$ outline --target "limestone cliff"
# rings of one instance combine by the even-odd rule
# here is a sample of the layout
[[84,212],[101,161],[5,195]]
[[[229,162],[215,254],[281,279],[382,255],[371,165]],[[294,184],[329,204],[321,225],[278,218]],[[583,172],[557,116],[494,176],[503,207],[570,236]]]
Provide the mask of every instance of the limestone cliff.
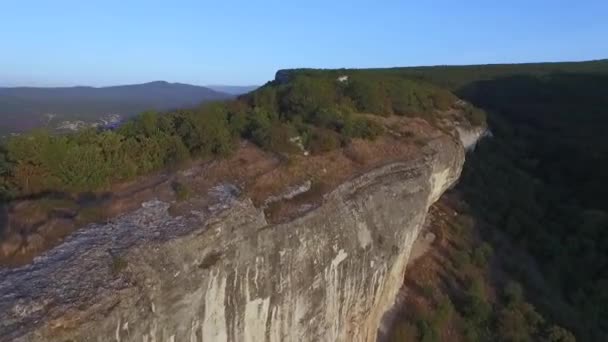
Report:
[[171,341],[374,341],[383,315],[392,304],[401,285],[411,248],[425,219],[429,206],[458,179],[464,159],[463,143],[444,135],[428,141],[416,158],[391,161],[350,179],[326,194],[319,206],[285,223],[269,224],[262,209],[232,184],[218,184],[206,196],[205,209],[188,216],[173,216],[168,213],[169,204],[161,201],[148,202],[138,210],[102,225],[95,225],[79,231],[58,247],[46,253],[28,266],[0,272],[0,341],[139,341],[150,342]]

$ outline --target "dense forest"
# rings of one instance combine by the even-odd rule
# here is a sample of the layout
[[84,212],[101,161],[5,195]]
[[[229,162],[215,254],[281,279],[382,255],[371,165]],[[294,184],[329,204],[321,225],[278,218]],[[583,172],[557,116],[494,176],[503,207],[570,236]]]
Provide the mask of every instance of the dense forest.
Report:
[[[606,199],[608,192],[608,141],[604,135],[608,125],[608,74],[558,73],[543,76],[517,75],[472,83],[459,91],[462,96],[487,110],[494,138],[483,141],[467,162],[461,186],[475,214],[507,234],[523,249],[535,256],[545,277],[552,289],[535,288],[534,295],[538,304],[576,332],[581,340],[608,340],[608,207]],[[519,265],[514,265],[514,272],[523,273]],[[572,310],[559,306],[560,301],[565,302]]]
[[390,333],[385,340],[393,342],[418,341],[516,341],[573,342],[577,339],[571,332],[556,323],[555,319],[541,310],[530,300],[536,296],[519,283],[520,274],[513,271],[513,266],[532,262],[525,251],[514,248],[497,230],[480,227],[479,219],[474,218],[472,208],[464,201],[460,190],[451,190],[431,207],[429,226],[423,236],[431,234],[435,237],[433,244],[425,254],[409,263],[401,291],[405,294],[405,301],[400,308]]
[[[580,341],[606,341],[608,337],[608,212],[606,197],[608,190],[608,142],[603,134],[608,128],[608,60],[580,63],[559,63],[457,67],[398,68],[393,70],[452,89],[460,97],[485,110],[493,137],[481,141],[474,152],[470,153],[458,188],[477,223],[486,245],[504,249],[504,236],[508,237],[518,250],[532,256],[533,262],[517,257],[516,251],[502,254],[501,259],[511,277],[525,285],[525,291],[517,289],[518,296],[512,295],[517,283],[502,284],[496,279],[495,262],[491,265],[477,262],[479,247],[469,246],[472,250],[455,252],[452,256],[464,274],[471,274],[467,270],[476,269],[477,276],[468,278],[470,299],[454,309],[447,294],[427,295],[441,299],[434,312],[412,328],[397,333],[415,332],[415,339],[432,341],[438,338],[438,329],[452,313],[458,316],[466,334],[475,333],[473,340],[535,341],[572,341],[575,337],[560,328],[542,328],[550,321],[556,322],[572,331]],[[479,284],[493,281],[497,292],[504,294],[492,303]],[[446,280],[453,285],[458,279]]]
[[400,67],[376,69],[334,69],[330,70],[314,69],[298,69],[289,71],[288,74],[295,75],[331,75],[336,77],[340,75],[382,75],[427,81],[435,85],[458,93],[460,89],[473,83],[486,80],[490,80],[517,75],[526,75],[532,77],[540,77],[558,73],[581,74],[608,74],[608,59],[582,62],[527,63],[523,64],[490,64],[484,65],[442,66]]

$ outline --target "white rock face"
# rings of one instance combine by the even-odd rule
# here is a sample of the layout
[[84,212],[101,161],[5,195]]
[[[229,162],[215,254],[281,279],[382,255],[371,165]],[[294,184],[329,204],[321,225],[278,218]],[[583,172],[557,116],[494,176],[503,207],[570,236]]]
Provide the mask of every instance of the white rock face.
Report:
[[120,275],[110,272],[110,259],[103,259],[109,245],[84,231],[80,234],[89,238],[85,255],[78,255],[68,247],[79,244],[69,241],[45,259],[44,268],[31,266],[0,274],[0,341],[182,341],[197,342],[220,341],[375,341],[382,316],[392,306],[401,285],[412,247],[422,227],[429,206],[458,179],[464,159],[463,147],[448,136],[429,143],[423,158],[389,164],[370,171],[340,186],[325,196],[323,205],[290,222],[269,226],[261,209],[254,207],[250,199],[233,196],[223,200],[223,209],[190,219],[172,218],[166,214],[167,207],[160,203],[141,209],[140,217],[94,228],[98,235],[108,237],[112,246],[141,233],[132,243],[123,247],[127,268]]
[[491,132],[485,127],[475,127],[471,128],[457,127],[456,130],[458,131],[459,137],[463,145],[466,150],[474,150],[478,141],[485,137],[491,137]]

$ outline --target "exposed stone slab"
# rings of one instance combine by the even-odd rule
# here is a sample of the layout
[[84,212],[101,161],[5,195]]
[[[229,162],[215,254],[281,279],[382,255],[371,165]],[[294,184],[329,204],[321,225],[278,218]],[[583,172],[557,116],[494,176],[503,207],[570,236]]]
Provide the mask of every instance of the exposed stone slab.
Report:
[[167,212],[168,204],[159,201],[149,202],[139,210],[104,225],[94,225],[80,231],[30,265],[0,273],[0,341],[190,341],[374,341],[383,314],[390,308],[401,285],[412,246],[423,224],[429,206],[458,179],[464,160],[464,150],[461,143],[445,136],[429,142],[422,158],[392,163],[372,170],[341,185],[325,196],[320,206],[287,223],[269,225],[262,211],[230,185],[221,185],[208,195],[208,206],[192,217],[171,217]]

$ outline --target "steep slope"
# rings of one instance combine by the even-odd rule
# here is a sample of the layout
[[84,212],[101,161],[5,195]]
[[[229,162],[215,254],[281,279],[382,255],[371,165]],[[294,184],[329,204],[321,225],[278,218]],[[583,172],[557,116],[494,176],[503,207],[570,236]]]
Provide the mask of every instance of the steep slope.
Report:
[[[464,160],[464,148],[472,146],[483,133],[483,113],[446,90],[425,82],[381,75],[346,78],[329,75],[318,76],[296,75],[293,80],[277,80],[237,100],[192,111],[177,111],[162,115],[146,114],[116,130],[63,136],[31,135],[12,139],[7,146],[6,196],[14,196],[4,235],[16,238],[2,243],[0,252],[4,258],[38,255],[34,260],[14,269],[0,269],[0,341],[139,341],[170,340],[266,341],[335,340],[374,341],[385,312],[390,308],[399,289],[412,246],[425,219],[429,206],[458,179]],[[120,207],[104,185],[111,183],[115,189],[133,188],[128,184],[112,183],[123,180],[142,181],[153,171],[162,172],[147,190],[123,192],[116,200],[128,209],[81,228],[59,244],[40,249],[41,241],[71,223],[70,233],[100,197],[103,206]],[[61,203],[43,201],[46,192],[63,194]],[[120,178],[126,160],[136,160],[133,172]],[[179,172],[171,171],[177,160],[192,166]],[[237,139],[243,136],[264,150]],[[80,207],[82,197],[93,205]],[[50,150],[57,158],[47,158]]]
[[[608,339],[608,299],[605,285],[608,280],[607,251],[608,206],[606,206],[608,165],[608,142],[604,136],[608,126],[608,76],[603,74],[581,74],[554,74],[541,78],[527,76],[509,77],[475,83],[463,91],[469,99],[488,110],[494,138],[483,143],[471,158],[464,177],[463,192],[475,215],[511,238],[517,246],[533,256],[539,264],[546,281],[541,285],[531,276],[520,277],[519,281],[529,285],[528,293],[535,304],[558,319],[561,324],[574,332],[580,341],[600,341]],[[525,274],[525,267],[513,267],[516,273]],[[486,196],[489,190],[501,196]]]
[[231,184],[219,183],[198,200],[206,204],[184,216],[172,216],[168,213],[169,203],[156,201],[146,202],[140,210],[119,218],[110,224],[87,227],[30,265],[18,269],[1,271],[0,296],[0,341],[140,341],[144,340],[197,341],[284,341],[325,340],[374,341],[379,323],[400,288],[411,247],[424,221],[428,208],[459,176],[464,160],[463,145],[452,137],[439,134],[406,158],[374,167],[341,184],[323,197],[319,207],[285,223],[269,224],[263,211],[253,205],[253,201]]
[[[606,254],[608,219],[606,203],[608,166],[606,159],[608,144],[604,136],[608,126],[608,60],[590,62],[411,68],[401,68],[400,72],[416,72],[419,77],[452,84],[460,96],[487,111],[492,138],[483,140],[468,157],[458,189],[461,199],[459,214],[467,212],[473,216],[468,233],[458,221],[449,223],[451,239],[445,247],[440,240],[436,247],[442,259],[432,258],[426,265],[436,264],[436,278],[429,277],[429,272],[416,267],[406,280],[420,285],[412,291],[415,295],[406,304],[423,302],[414,309],[403,307],[404,324],[395,335],[408,331],[412,342],[451,332],[450,340],[458,341],[453,332],[480,334],[478,340],[514,340],[605,341],[608,337],[608,316],[605,286],[607,279]],[[474,247],[476,243],[492,246],[496,254],[481,264]],[[462,240],[468,234],[475,236],[476,242]]]

